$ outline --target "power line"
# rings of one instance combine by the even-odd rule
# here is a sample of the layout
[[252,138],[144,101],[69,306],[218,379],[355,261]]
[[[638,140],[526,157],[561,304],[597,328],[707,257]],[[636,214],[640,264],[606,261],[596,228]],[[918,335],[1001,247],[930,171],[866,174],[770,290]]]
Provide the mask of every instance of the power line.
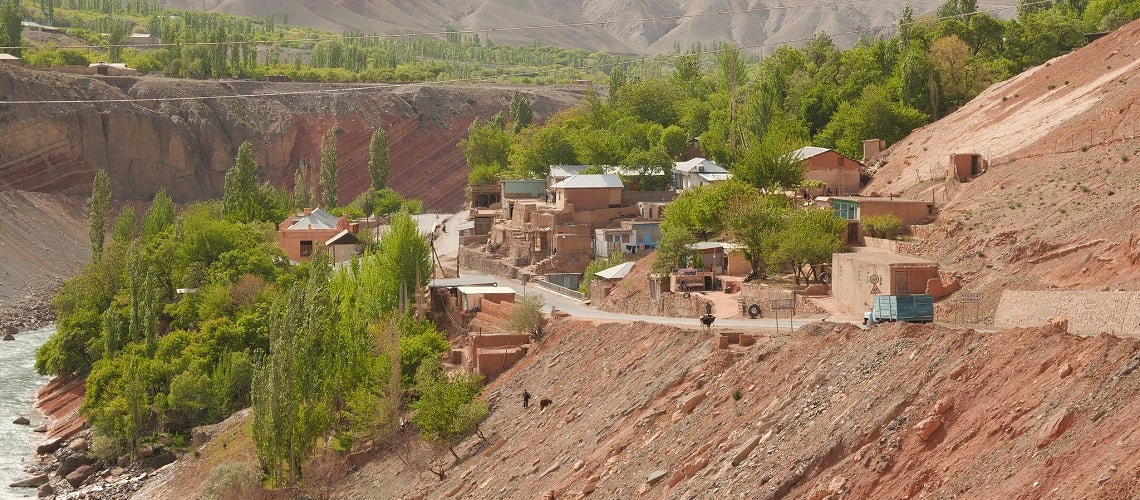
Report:
[[[459,84],[468,84],[517,76],[534,76],[564,71],[569,68],[558,68],[546,70],[521,72],[510,74],[473,78],[401,83],[380,83],[366,86],[247,94],[112,99],[94,100],[42,100],[0,101],[0,105],[70,104],[132,103],[247,98],[276,97],[303,95],[332,94],[384,89],[427,84],[436,85]],[[568,69],[585,70],[619,66],[625,66],[649,62],[659,62],[689,56],[705,56],[733,50],[764,48],[812,40],[814,36],[788,40],[742,46],[731,46],[697,52],[664,56],[649,56],[634,60],[598,64]],[[916,19],[912,22],[865,28],[830,34],[830,36],[842,36],[869,33],[894,27],[925,23],[932,19]],[[933,18],[934,22],[970,16],[982,13],[990,13],[1018,8],[1018,6],[1007,6],[983,11]],[[1026,6],[1052,2],[1053,0],[1035,0],[1021,5]],[[328,85],[325,81],[316,84]]]
[[[494,27],[490,28],[393,34],[355,35],[342,35],[296,39],[274,40],[248,40],[244,41],[143,43],[137,44],[95,44],[54,46],[54,48],[71,48],[78,49],[101,48],[155,48],[175,46],[252,45],[270,45],[288,43],[310,43],[324,41],[335,41],[413,38],[461,34],[497,33],[568,28],[576,28],[645,22],[751,13],[765,11],[788,10],[813,7],[823,7],[865,2],[870,0],[838,0],[838,1],[782,6],[757,7],[744,9],[690,14],[668,15],[631,19],[595,21],[510,27]],[[14,46],[0,46],[0,50],[26,48]]]

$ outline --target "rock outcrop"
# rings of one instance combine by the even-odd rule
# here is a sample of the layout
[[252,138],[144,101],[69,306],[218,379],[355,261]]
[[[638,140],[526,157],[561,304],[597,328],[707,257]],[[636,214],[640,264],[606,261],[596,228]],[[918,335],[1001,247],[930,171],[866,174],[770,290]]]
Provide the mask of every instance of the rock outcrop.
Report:
[[[520,91],[533,102],[537,116],[544,117],[578,102],[585,86],[563,88],[462,85],[375,85],[375,89],[355,90],[368,84],[347,85],[237,81],[199,81],[144,77],[99,78],[7,67],[0,68],[0,99],[11,101],[36,100],[69,100],[160,99],[151,101],[51,104],[0,104],[0,191],[15,189],[78,195],[88,195],[95,171],[105,168],[111,174],[113,195],[119,200],[145,200],[164,187],[178,203],[220,196],[224,175],[242,141],[251,141],[265,178],[275,186],[292,188],[294,171],[301,160],[318,165],[320,140],[329,128],[337,128],[341,203],[347,203],[368,186],[368,142],[375,127],[383,127],[389,135],[392,163],[390,186],[403,195],[421,199],[429,209],[457,209],[462,201],[468,169],[458,144],[475,118],[486,120],[495,113],[506,110],[513,92]],[[275,93],[273,97],[243,97],[197,100],[160,100],[169,97],[247,95]],[[320,94],[280,94],[317,89],[337,90]]]

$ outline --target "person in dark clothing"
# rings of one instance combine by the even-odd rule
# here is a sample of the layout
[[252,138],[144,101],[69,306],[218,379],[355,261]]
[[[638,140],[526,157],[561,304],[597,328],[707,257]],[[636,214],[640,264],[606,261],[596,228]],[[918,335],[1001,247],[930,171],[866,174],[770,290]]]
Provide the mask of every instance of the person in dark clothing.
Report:
[[529,401],[531,397],[530,393],[526,390],[525,389],[522,395],[523,401],[523,407],[527,409],[529,405]]

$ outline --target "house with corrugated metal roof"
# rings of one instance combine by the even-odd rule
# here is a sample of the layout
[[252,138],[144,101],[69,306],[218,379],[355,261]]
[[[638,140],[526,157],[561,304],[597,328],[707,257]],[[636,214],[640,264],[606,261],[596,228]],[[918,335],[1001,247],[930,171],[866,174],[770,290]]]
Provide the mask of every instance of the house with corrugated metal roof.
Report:
[[861,188],[860,175],[863,164],[856,160],[847,157],[832,149],[811,146],[807,146],[788,153],[794,159],[802,161],[805,169],[804,180],[821,182],[822,187],[806,189],[810,196],[833,195],[845,195],[858,193]]
[[278,237],[279,246],[292,261],[298,262],[309,261],[315,253],[322,248],[328,248],[335,251],[331,254],[336,262],[348,259],[358,254],[360,242],[355,237],[358,226],[351,223],[346,215],[339,218],[319,208],[314,209],[305,209],[302,213],[293,214],[279,224]]
[[702,158],[694,158],[684,162],[677,162],[674,167],[673,178],[674,185],[677,189],[686,190],[730,179],[732,175],[728,170],[709,160]]
[[565,210],[569,206],[576,210],[595,210],[621,206],[621,194],[624,186],[619,176],[608,174],[578,174],[560,181],[552,186],[555,196],[555,205],[558,210]]

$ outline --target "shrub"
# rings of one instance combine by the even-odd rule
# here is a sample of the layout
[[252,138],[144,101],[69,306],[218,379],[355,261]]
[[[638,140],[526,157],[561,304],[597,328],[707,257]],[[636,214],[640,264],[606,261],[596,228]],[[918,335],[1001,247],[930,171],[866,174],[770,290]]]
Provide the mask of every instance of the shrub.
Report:
[[733,391],[732,397],[734,401],[738,401],[743,398],[742,397],[742,392],[739,388]]
[[861,222],[863,230],[867,235],[878,238],[895,239],[902,233],[902,222],[900,218],[893,214],[884,214],[864,217]]
[[544,303],[542,296],[536,295],[532,295],[524,297],[516,303],[508,319],[508,328],[517,333],[530,333],[535,340],[541,340],[541,332],[540,327],[544,318],[542,310]]
[[212,468],[204,483],[201,498],[205,500],[215,500],[233,498],[252,498],[260,489],[261,472],[254,464],[235,462],[225,462]]

